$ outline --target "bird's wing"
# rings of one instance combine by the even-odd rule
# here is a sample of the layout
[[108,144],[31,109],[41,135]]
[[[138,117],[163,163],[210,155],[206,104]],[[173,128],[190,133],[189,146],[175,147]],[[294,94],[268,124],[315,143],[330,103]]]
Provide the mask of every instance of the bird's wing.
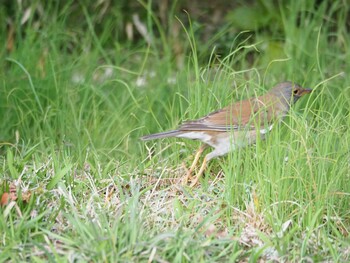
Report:
[[179,128],[179,130],[184,131],[194,131],[198,130],[202,131],[206,130],[211,131],[226,131],[243,129],[250,130],[255,129],[256,123],[254,123],[255,116],[260,115],[261,108],[259,104],[257,99],[249,99],[251,100],[246,100],[235,103],[220,110],[213,112],[206,116],[202,118],[195,120],[186,122],[182,124]]

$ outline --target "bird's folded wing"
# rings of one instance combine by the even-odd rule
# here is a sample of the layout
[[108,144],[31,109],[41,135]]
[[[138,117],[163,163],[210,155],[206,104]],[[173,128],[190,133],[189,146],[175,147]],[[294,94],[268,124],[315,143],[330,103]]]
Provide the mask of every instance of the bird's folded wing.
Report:
[[213,112],[206,116],[197,120],[189,121],[182,124],[179,129],[183,131],[194,131],[199,130],[220,131],[243,130],[250,130],[255,129],[256,124],[254,122],[255,117],[259,112],[261,110],[256,101],[252,100],[245,100],[226,107],[220,110]]

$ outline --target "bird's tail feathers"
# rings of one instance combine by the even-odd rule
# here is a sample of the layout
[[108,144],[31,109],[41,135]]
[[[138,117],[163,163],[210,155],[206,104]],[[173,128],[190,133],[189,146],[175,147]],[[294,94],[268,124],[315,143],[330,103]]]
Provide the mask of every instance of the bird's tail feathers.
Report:
[[181,134],[182,134],[182,132],[178,130],[171,130],[173,131],[168,131],[154,134],[146,135],[139,138],[144,141],[145,141],[149,140],[165,138],[170,137],[175,137]]

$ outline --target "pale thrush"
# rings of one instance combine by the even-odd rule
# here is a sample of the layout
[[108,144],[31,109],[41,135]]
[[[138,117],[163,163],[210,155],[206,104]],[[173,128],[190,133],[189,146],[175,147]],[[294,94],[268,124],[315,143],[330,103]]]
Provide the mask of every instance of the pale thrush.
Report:
[[142,140],[148,140],[172,137],[200,140],[204,143],[199,149],[196,154],[193,162],[183,182],[187,183],[201,155],[207,146],[211,146],[215,149],[207,154],[204,159],[199,171],[196,176],[191,182],[191,187],[195,185],[204,171],[208,161],[216,157],[224,155],[237,148],[246,146],[255,142],[257,137],[264,139],[266,133],[271,130],[275,121],[283,119],[287,114],[292,104],[304,95],[309,93],[313,90],[304,88],[297,84],[290,82],[284,82],[275,86],[264,95],[237,102],[222,109],[213,112],[202,118],[185,122],[175,130],[152,134],[141,137]]

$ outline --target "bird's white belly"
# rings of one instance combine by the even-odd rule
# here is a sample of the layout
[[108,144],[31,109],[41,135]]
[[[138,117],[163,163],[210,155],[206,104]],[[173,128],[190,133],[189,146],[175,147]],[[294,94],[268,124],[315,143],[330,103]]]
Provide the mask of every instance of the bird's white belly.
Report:
[[215,146],[213,146],[219,154],[219,155],[223,155],[231,151],[235,150],[237,146],[238,146],[236,141],[234,140],[233,136],[227,136],[216,139],[216,143]]
[[201,141],[210,145],[210,141],[212,137],[204,132],[201,132],[196,131],[192,132],[187,132],[176,136],[176,137],[181,138],[191,139],[196,140],[201,140]]
[[211,160],[213,158],[220,156],[222,156],[235,149],[236,149],[237,146],[233,136],[227,136],[227,133],[226,136],[222,136],[215,139],[215,143],[211,141],[207,144],[214,148],[214,150],[206,155],[207,161]]
[[[218,134],[213,138],[213,136],[205,132],[193,131],[184,133],[176,136],[176,137],[197,140],[199,140],[203,142],[214,148],[214,151],[210,152],[207,156],[208,161],[213,158],[224,155],[231,151],[235,150],[237,148],[244,147],[255,142],[256,140],[256,131],[253,130],[249,131],[238,131],[230,133],[231,132],[225,132]],[[271,125],[264,129],[260,129],[261,138],[273,128],[273,125]]]

